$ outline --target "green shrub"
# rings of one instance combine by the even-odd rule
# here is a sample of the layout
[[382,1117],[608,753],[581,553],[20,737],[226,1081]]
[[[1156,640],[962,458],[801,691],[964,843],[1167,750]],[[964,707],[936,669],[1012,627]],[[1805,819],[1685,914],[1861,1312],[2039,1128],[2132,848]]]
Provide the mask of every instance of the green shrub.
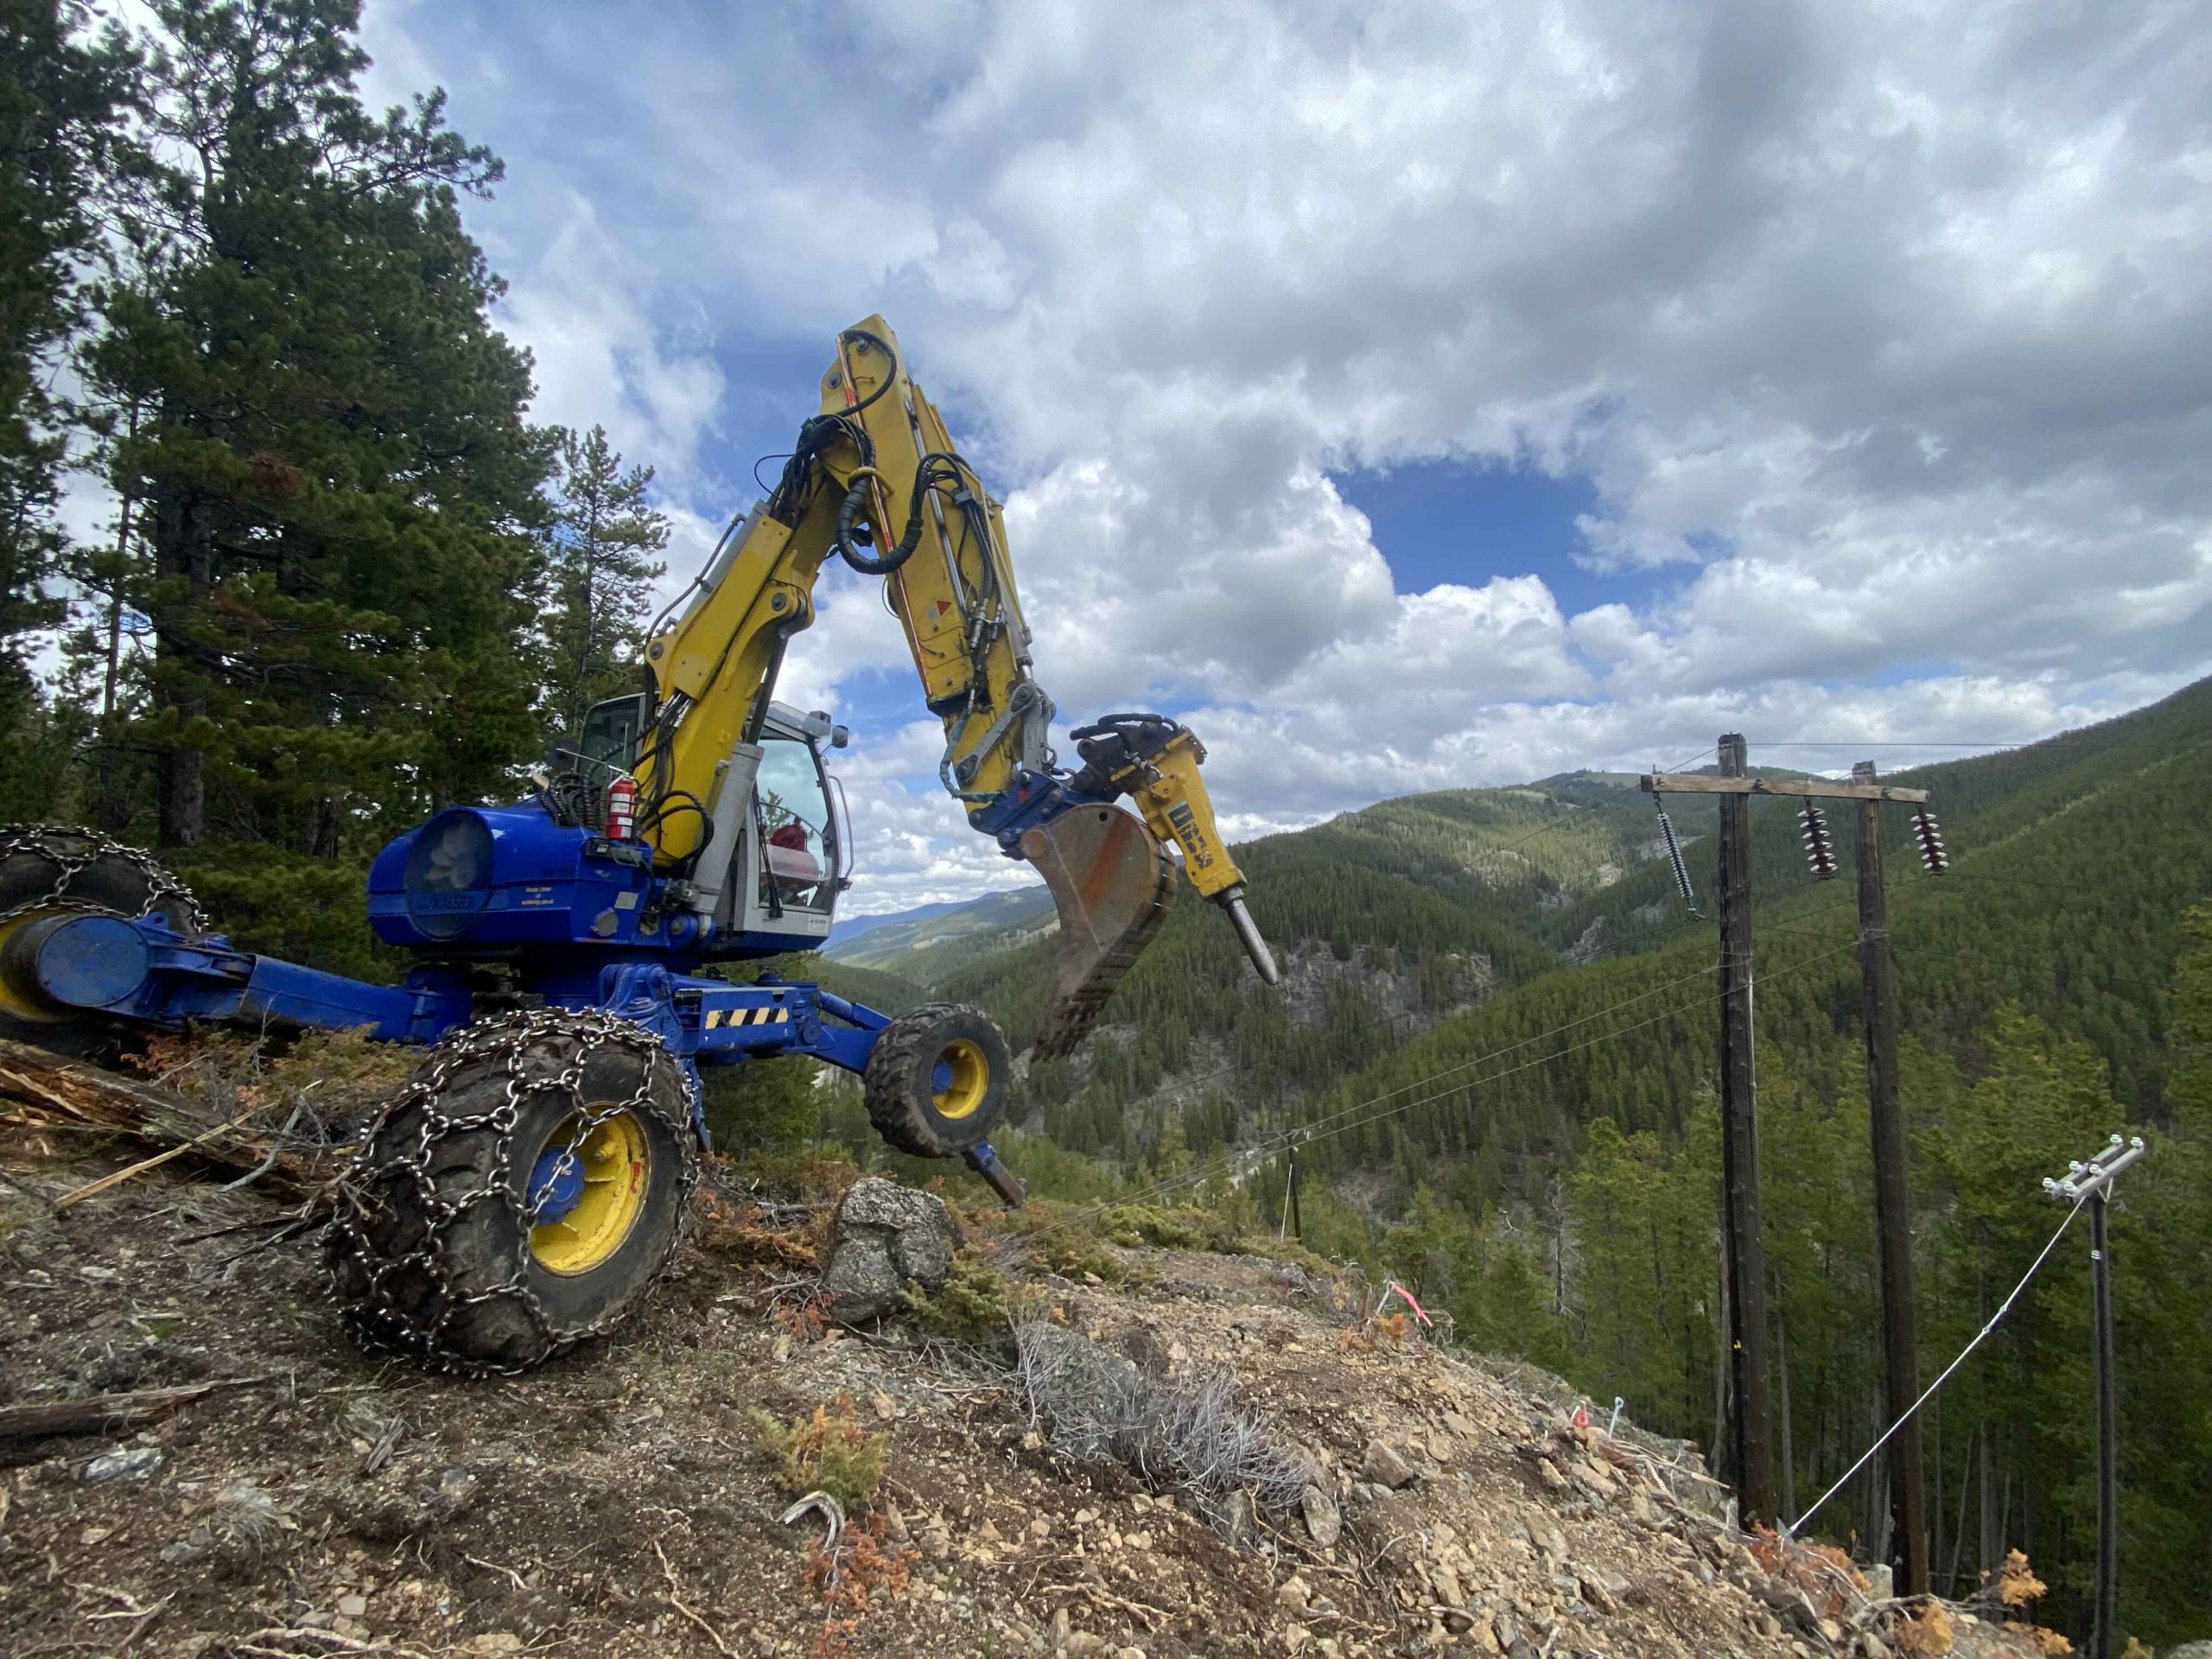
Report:
[[933,1298],[924,1292],[918,1284],[910,1281],[901,1296],[913,1325],[926,1335],[978,1345],[995,1345],[1008,1341],[1012,1323],[1020,1311],[1020,1300],[1015,1286],[998,1269],[964,1252],[955,1257],[944,1287]]
[[1240,1248],[1232,1226],[1221,1216],[1192,1206],[1170,1207],[1145,1204],[1115,1205],[1104,1211],[1101,1221],[1107,1237],[1125,1246],[1143,1243],[1165,1248],[1230,1253]]
[[748,1411],[747,1419],[764,1450],[780,1459],[779,1483],[795,1498],[817,1490],[835,1498],[849,1516],[857,1516],[872,1504],[882,1478],[887,1444],[885,1436],[864,1433],[856,1421],[850,1395],[840,1395],[836,1399],[786,1423],[759,1407]]

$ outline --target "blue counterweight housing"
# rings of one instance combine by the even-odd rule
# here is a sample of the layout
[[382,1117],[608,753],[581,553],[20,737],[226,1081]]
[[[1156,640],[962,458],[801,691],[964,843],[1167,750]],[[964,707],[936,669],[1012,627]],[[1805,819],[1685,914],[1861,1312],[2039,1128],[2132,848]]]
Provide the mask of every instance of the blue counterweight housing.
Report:
[[648,850],[641,842],[607,840],[581,827],[556,823],[539,801],[510,806],[451,808],[388,844],[375,859],[369,874],[369,915],[372,930],[383,943],[450,958],[510,958],[550,947],[647,950],[704,958],[699,919],[687,912],[666,914],[660,901],[667,883],[652,874]]

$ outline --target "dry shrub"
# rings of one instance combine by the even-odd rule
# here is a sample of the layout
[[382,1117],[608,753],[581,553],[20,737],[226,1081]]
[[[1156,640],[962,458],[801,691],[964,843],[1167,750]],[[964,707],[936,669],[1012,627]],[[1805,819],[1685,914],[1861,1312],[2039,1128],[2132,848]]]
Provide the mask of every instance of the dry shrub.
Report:
[[1949,1615],[1941,1604],[1930,1600],[1898,1621],[1894,1630],[1895,1644],[1904,1652],[1921,1659],[1937,1659],[1952,1652],[1956,1639]]
[[851,1651],[851,1643],[877,1595],[893,1600],[905,1595],[918,1551],[897,1548],[885,1548],[874,1518],[848,1525],[838,1544],[827,1547],[818,1542],[810,1548],[804,1567],[805,1583],[824,1607],[826,1618],[810,1648],[814,1659],[826,1659]]
[[816,1295],[796,1300],[779,1300],[772,1306],[769,1315],[783,1332],[795,1341],[810,1343],[821,1340],[828,1332],[831,1325],[825,1300]]
[[850,1395],[842,1393],[833,1401],[786,1423],[755,1407],[747,1416],[762,1446],[780,1459],[779,1481],[794,1497],[820,1490],[836,1500],[848,1516],[855,1516],[872,1506],[882,1478],[887,1444],[885,1436],[868,1433],[860,1427]]
[[1202,1380],[1148,1376],[1131,1362],[1044,1315],[1024,1319],[1016,1326],[1016,1375],[1033,1424],[1041,1427],[1056,1449],[1081,1462],[1116,1464],[1129,1470],[1154,1491],[1180,1490],[1212,1506],[1238,1490],[1248,1491],[1261,1508],[1281,1510],[1294,1506],[1317,1473],[1303,1456],[1274,1442],[1265,1420],[1236,1407],[1230,1378],[1218,1371]]
[[[2008,1611],[2026,1618],[2026,1610],[2046,1593],[2048,1586],[2035,1574],[2024,1553],[2016,1548],[2009,1551],[2005,1560],[1997,1572],[1993,1586],[1999,1602]],[[2028,1624],[2024,1632],[2040,1655],[2056,1656],[2072,1652],[2072,1644],[2063,1635]]]
[[741,1266],[810,1273],[819,1268],[820,1250],[817,1224],[811,1220],[781,1228],[774,1226],[761,1208],[743,1206],[703,1185],[694,1200],[699,1224],[698,1241],[702,1247]]
[[219,1027],[197,1027],[186,1033],[150,1033],[143,1052],[130,1057],[129,1065],[194,1103],[217,1122],[252,1113],[252,1128],[297,1149],[314,1150],[352,1141],[359,1126],[404,1086],[420,1059],[419,1052],[401,1045],[373,1041],[360,1029],[303,1032],[283,1041],[266,1041],[257,1033]]
[[819,1210],[831,1210],[863,1173],[848,1157],[810,1151],[793,1154],[750,1153],[734,1156],[714,1154],[712,1159],[720,1184],[770,1197],[803,1203]]
[[2047,1585],[2035,1575],[2024,1552],[2015,1548],[2010,1551],[1998,1572],[1996,1587],[1999,1600],[2008,1609],[2021,1609],[2041,1599],[2046,1593]]
[[1764,1571],[1802,1591],[1814,1605],[1829,1618],[1842,1618],[1847,1605],[1847,1589],[1866,1590],[1869,1582],[1845,1551],[1828,1546],[1782,1539],[1774,1529],[1757,1524],[1747,1548]]

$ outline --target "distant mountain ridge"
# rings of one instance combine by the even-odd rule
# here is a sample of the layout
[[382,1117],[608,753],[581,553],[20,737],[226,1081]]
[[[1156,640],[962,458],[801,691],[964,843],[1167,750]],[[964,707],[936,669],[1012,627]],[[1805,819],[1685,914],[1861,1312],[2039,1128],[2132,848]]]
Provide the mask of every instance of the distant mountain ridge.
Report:
[[1053,907],[1049,891],[1040,884],[987,893],[969,900],[938,903],[877,917],[863,917],[839,925],[822,955],[827,959],[853,966],[895,971],[913,978],[912,969],[918,957],[950,944],[994,941],[983,948],[990,949],[1033,933],[1040,918],[1052,918]]
[[933,902],[902,910],[839,918],[833,926],[833,943],[847,944],[882,926],[921,922],[953,912],[980,901],[976,899]]

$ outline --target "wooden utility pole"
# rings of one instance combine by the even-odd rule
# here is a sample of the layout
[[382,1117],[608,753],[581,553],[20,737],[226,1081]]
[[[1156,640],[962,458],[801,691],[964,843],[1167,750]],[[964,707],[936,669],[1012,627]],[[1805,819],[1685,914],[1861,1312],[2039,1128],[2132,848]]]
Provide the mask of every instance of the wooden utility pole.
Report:
[[[1756,1093],[1749,806],[1751,795],[1859,801],[1871,811],[1885,799],[1924,804],[1928,792],[1880,785],[1866,777],[1851,782],[1749,777],[1745,739],[1732,733],[1719,739],[1718,776],[1652,773],[1640,779],[1646,793],[1710,794],[1719,798],[1718,889],[1719,928],[1721,1105],[1724,1195],[1725,1291],[1728,1306],[1729,1377],[1733,1402],[1728,1445],[1742,1519],[1776,1524],[1772,1398],[1769,1381],[1766,1280],[1760,1224]],[[1896,1099],[1894,989],[1891,990],[1887,1048],[1891,1100]],[[1925,1530],[1898,1528],[1914,1539],[1922,1583],[1926,1583]],[[1898,1227],[1904,1226],[1902,1123],[1897,1141]],[[1890,1394],[1893,1422],[1900,1410],[1894,1377]],[[1910,1332],[1910,1277],[1908,1259],[1904,1303]],[[1881,957],[1885,972],[1889,963],[1885,925]],[[1870,1029],[1870,1078],[1876,1039]],[[1908,1387],[1902,1403],[1909,1408],[1916,1395]],[[1885,1258],[1885,1311],[1891,1306]],[[1917,1515],[1917,1476],[1912,1483]]]
[[[1929,1593],[1930,1573],[1920,1425],[1911,1413],[1919,1394],[1906,1154],[1897,1054],[1898,1016],[1895,969],[1890,946],[1881,854],[1879,798],[1859,801],[1858,879],[1859,953],[1862,976],[1874,1192],[1882,1304],[1887,1421],[1897,1427],[1888,1444],[1891,1521],[1891,1555],[1897,1593],[1911,1597]],[[1853,782],[1872,785],[1875,767],[1869,761],[1853,767]]]
[[[1730,1377],[1735,1408],[1732,1415],[1732,1461],[1744,1522],[1777,1523],[1772,1458],[1772,1418],[1766,1326],[1766,1281],[1760,1215],[1757,1130],[1748,793],[1729,792],[1720,797],[1718,871],[1720,995],[1720,1052],[1725,1253],[1731,1290]],[[1741,734],[1724,734],[1719,745],[1720,781],[1745,779],[1747,747]]]

